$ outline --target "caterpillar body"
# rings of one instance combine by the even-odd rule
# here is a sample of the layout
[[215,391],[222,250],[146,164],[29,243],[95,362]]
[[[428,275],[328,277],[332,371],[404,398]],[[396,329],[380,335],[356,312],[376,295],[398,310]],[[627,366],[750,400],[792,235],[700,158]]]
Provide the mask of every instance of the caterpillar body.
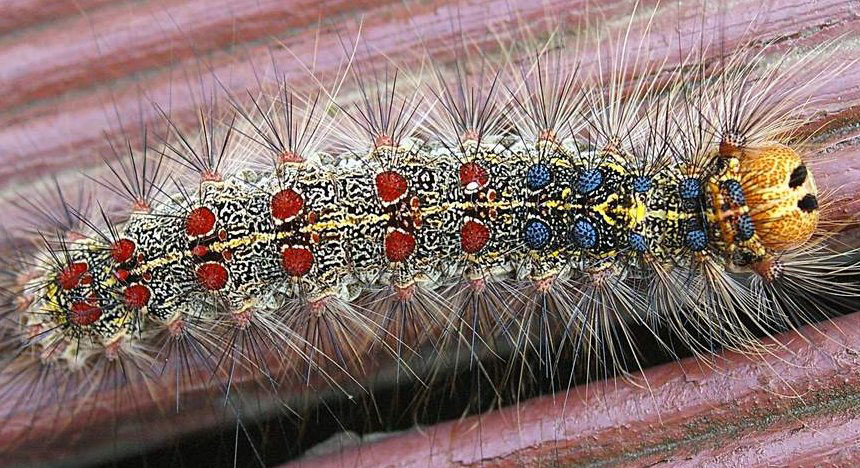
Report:
[[[806,241],[816,226],[818,206],[813,178],[793,149],[774,143],[747,152],[746,165],[729,155],[689,174],[665,170],[641,174],[619,150],[608,148],[583,154],[577,148],[546,139],[533,148],[507,143],[465,142],[463,152],[411,143],[377,147],[366,161],[346,160],[331,172],[300,164],[282,169],[277,179],[254,173],[251,180],[236,178],[203,182],[186,214],[181,204],[133,216],[111,245],[88,239],[68,243],[68,264],[33,281],[49,286],[27,322],[42,326],[46,312],[58,327],[42,344],[50,350],[61,339],[88,337],[78,343],[108,346],[140,332],[135,310],[164,323],[182,319],[183,303],[211,303],[200,298],[188,299],[193,293],[213,295],[231,317],[242,321],[265,301],[260,297],[279,281],[289,290],[272,300],[279,304],[299,296],[311,310],[320,310],[329,299],[351,303],[363,290],[391,285],[401,301],[410,301],[414,288],[437,288],[464,278],[476,289],[488,281],[529,278],[543,290],[561,275],[587,275],[595,281],[620,281],[617,262],[631,262],[634,269],[647,271],[651,262],[691,271],[694,256],[712,254],[715,261],[726,261],[725,268],[750,266],[771,282],[783,272],[766,246],[793,247]],[[79,362],[88,350],[65,348],[71,363]],[[778,191],[777,203],[762,198]],[[764,171],[768,179],[764,183],[754,178]]]
[[[451,88],[442,72],[424,99],[398,93],[397,78],[371,82],[356,72],[363,99],[357,107],[340,106],[332,91],[297,98],[285,82],[274,94],[243,103],[230,96],[234,112],[201,111],[199,135],[191,136],[168,120],[171,131],[157,151],[130,149],[116,186],[128,192],[132,210],[119,222],[80,217],[78,226],[45,239],[31,266],[17,277],[14,340],[23,344],[10,369],[22,362],[81,377],[60,393],[87,386],[87,372],[100,365],[121,367],[122,381],[150,366],[184,381],[198,359],[205,372],[219,378],[204,383],[229,393],[234,378],[244,372],[278,393],[280,386],[360,383],[368,355],[376,353],[395,358],[410,373],[412,360],[434,355],[454,343],[466,346],[475,359],[507,347],[551,373],[560,353],[621,365],[614,341],[636,347],[624,324],[671,330],[702,355],[717,347],[756,350],[755,334],[784,329],[826,308],[792,296],[838,301],[858,293],[856,284],[814,278],[820,270],[839,277],[856,274],[858,266],[825,246],[830,233],[818,225],[827,207],[826,194],[819,194],[806,149],[791,133],[803,123],[799,111],[810,89],[776,90],[775,84],[798,76],[773,65],[762,80],[752,80],[756,54],[741,49],[718,70],[671,70],[668,78],[627,82],[613,72],[608,85],[544,51],[515,73],[500,71],[488,82],[457,76],[460,88]],[[164,173],[170,165],[196,175],[194,181]],[[807,79],[810,84],[837,70],[825,67]],[[818,48],[793,69],[810,68]],[[235,171],[224,161],[245,166]],[[185,381],[172,390],[181,395]]]

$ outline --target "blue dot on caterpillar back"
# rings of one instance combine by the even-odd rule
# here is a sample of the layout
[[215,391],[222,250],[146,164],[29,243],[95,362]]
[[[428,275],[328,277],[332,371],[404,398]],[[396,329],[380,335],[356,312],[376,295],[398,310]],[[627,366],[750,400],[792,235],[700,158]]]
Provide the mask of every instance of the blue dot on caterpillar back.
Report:
[[652,186],[652,178],[645,176],[638,176],[633,179],[633,191],[636,193],[644,193],[650,190]]
[[687,178],[682,180],[679,188],[681,197],[684,199],[691,199],[698,198],[701,194],[701,183],[699,179],[695,178]]
[[546,164],[538,163],[529,167],[526,176],[526,184],[529,190],[536,191],[543,189],[551,183],[552,175],[550,168]]
[[537,250],[544,248],[549,242],[552,236],[552,230],[548,224],[541,220],[536,219],[532,219],[527,222],[524,231],[524,237],[526,244],[530,249]]
[[579,173],[577,180],[577,191],[582,194],[588,194],[598,189],[603,181],[603,173],[598,169],[587,169]]
[[738,205],[746,205],[746,201],[741,184],[736,180],[730,179],[723,182],[723,186],[732,202]]
[[697,230],[692,230],[687,233],[685,239],[685,243],[687,247],[694,251],[701,251],[705,249],[707,245],[707,235],[704,230],[699,229],[695,229]]
[[751,217],[747,214],[744,214],[740,216],[739,215],[737,225],[738,229],[737,234],[737,238],[742,241],[748,240],[752,238],[755,232],[754,224]]
[[629,245],[631,249],[637,252],[641,253],[647,251],[647,245],[645,237],[640,234],[636,233],[630,233],[628,240]]
[[580,219],[575,222],[573,233],[574,241],[581,249],[591,249],[597,244],[597,233],[592,223],[586,219]]

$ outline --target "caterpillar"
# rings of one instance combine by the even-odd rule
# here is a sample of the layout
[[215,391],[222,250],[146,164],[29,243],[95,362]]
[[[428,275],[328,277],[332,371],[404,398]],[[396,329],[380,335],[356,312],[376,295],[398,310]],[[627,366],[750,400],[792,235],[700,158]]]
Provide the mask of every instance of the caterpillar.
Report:
[[[339,84],[302,97],[283,82],[274,94],[242,103],[231,95],[232,114],[207,101],[201,108],[197,134],[186,133],[165,114],[168,131],[160,145],[128,148],[128,157],[110,167],[121,178],[110,186],[130,197],[131,212],[120,222],[103,213],[93,219],[72,207],[70,220],[57,235],[44,234],[41,249],[16,267],[12,337],[21,347],[7,368],[14,377],[22,366],[38,375],[31,389],[60,376],[60,385],[47,401],[17,399],[47,407],[77,392],[116,390],[130,383],[163,384],[162,392],[177,398],[202,386],[231,395],[234,381],[257,380],[273,394],[297,384],[314,389],[360,383],[371,352],[394,358],[403,373],[415,373],[414,361],[443,349],[464,349],[471,363],[508,347],[537,372],[554,379],[557,356],[568,353],[600,361],[600,365],[621,365],[616,343],[635,346],[624,324],[668,328],[700,354],[721,346],[743,349],[755,346],[754,332],[788,328],[810,305],[792,301],[798,294],[838,301],[856,294],[855,284],[816,280],[815,272],[844,277],[857,272],[844,254],[825,251],[818,219],[825,206],[802,147],[790,135],[803,121],[796,112],[810,90],[803,86],[781,92],[775,86],[797,77],[776,64],[754,81],[755,52],[740,50],[718,70],[670,71],[668,78],[628,82],[620,73],[629,52],[622,46],[607,84],[549,52],[539,52],[512,70],[497,70],[471,83],[471,70],[453,79],[439,69],[431,90],[402,94],[402,77],[369,70],[354,71],[361,97],[356,107],[337,103]],[[813,68],[821,49],[812,49],[794,70]],[[836,70],[827,67],[805,78],[814,84]],[[164,175],[170,165],[194,177]],[[146,375],[153,366],[167,379]]]

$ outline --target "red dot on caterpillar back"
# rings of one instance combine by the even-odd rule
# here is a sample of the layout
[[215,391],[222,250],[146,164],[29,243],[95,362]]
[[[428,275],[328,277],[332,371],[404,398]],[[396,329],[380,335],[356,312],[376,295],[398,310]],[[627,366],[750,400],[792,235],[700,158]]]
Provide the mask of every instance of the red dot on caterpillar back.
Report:
[[469,162],[461,165],[459,169],[459,176],[461,185],[462,185],[467,193],[470,193],[478,190],[486,186],[489,181],[489,175],[485,168],[475,162]]
[[100,318],[102,311],[96,304],[93,304],[89,301],[78,301],[71,304],[68,317],[70,321],[80,326],[87,326],[92,324]]
[[116,263],[123,263],[129,260],[133,255],[136,247],[134,242],[128,239],[121,239],[111,244],[111,256]]
[[58,281],[63,289],[69,290],[78,286],[81,282],[82,278],[88,271],[88,265],[84,262],[76,262],[69,265],[62,270],[58,276]]
[[313,264],[314,260],[313,254],[310,250],[303,248],[289,247],[282,250],[282,266],[286,272],[295,277],[303,276],[309,272]]
[[393,230],[386,235],[384,243],[386,256],[390,262],[401,262],[407,259],[414,250],[416,242],[414,236],[401,230]]
[[226,268],[219,264],[210,262],[198,266],[196,270],[196,276],[199,284],[208,290],[215,291],[223,289],[227,282],[228,274]]
[[130,274],[128,270],[124,269],[117,269],[114,274],[117,280],[121,282],[125,282],[129,278]]
[[208,207],[199,207],[190,212],[186,219],[186,231],[189,236],[195,237],[205,235],[211,232],[214,227],[216,219],[215,215]]
[[385,171],[376,176],[375,181],[378,194],[382,201],[386,203],[391,203],[398,200],[406,193],[408,185],[407,181],[404,176],[394,171]]
[[468,220],[463,225],[461,229],[461,247],[463,251],[473,254],[479,251],[485,246],[489,239],[490,234],[489,230],[484,224],[474,220]]
[[273,218],[283,221],[289,221],[299,214],[304,202],[302,198],[298,193],[291,189],[285,189],[275,194],[272,199],[271,204],[271,210]]
[[124,302],[127,307],[133,309],[140,309],[146,306],[150,300],[151,294],[148,287],[138,284],[127,287],[123,292]]

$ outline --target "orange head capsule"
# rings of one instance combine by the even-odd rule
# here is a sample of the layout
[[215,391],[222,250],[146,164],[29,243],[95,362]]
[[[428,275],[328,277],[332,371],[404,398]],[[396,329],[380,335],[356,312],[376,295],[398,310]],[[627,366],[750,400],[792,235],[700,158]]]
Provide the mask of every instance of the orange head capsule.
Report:
[[755,149],[746,149],[740,162],[739,175],[749,212],[760,242],[767,250],[784,250],[800,246],[807,241],[815,230],[819,219],[819,211],[816,186],[812,175],[798,154],[792,148],[779,144],[772,144]]

